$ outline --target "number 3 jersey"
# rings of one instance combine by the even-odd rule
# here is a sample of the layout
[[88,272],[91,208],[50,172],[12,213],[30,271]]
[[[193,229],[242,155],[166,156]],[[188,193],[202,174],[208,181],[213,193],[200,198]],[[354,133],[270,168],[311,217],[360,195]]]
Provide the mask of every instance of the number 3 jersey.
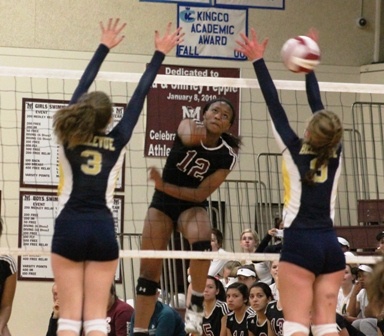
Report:
[[237,155],[229,145],[221,138],[219,144],[215,147],[205,147],[202,143],[200,146],[190,147],[184,146],[180,138],[176,136],[174,143],[166,162],[163,172],[163,181],[169,183],[182,187],[197,188],[202,181],[219,169],[232,170],[236,163],[237,159]]
[[[80,212],[85,212],[94,209],[108,209],[112,210],[114,189],[123,163],[126,146],[131,137],[132,133],[144,104],[145,98],[156,76],[165,55],[156,50],[153,56],[138,84],[125,110],[122,118],[116,126],[107,134],[95,134],[91,141],[71,149],[64,145],[59,147],[60,180],[58,189],[59,195],[58,215],[64,207],[73,209]],[[79,84],[73,95],[70,104],[76,103],[81,96],[86,92],[94,80],[101,65],[109,50],[106,46],[101,44],[97,50],[85,71]]]
[[[337,183],[341,174],[342,145],[338,147],[329,161],[328,165],[320,167],[315,175],[315,186],[307,185],[301,181],[308,170],[315,167],[317,155],[311,148],[300,139],[290,125],[286,113],[279,100],[278,94],[264,61],[260,59],[253,63],[256,74],[270,113],[273,132],[278,145],[282,153],[283,160],[282,169],[285,194],[283,215],[284,227],[301,228],[329,228],[333,226],[337,188]],[[306,75],[306,89],[308,101],[313,114],[324,109],[315,73],[311,72]]]

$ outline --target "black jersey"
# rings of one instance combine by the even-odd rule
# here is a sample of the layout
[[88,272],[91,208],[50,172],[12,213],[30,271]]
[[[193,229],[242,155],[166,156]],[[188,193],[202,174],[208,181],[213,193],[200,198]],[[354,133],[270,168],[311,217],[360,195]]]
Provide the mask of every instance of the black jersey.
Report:
[[183,145],[180,138],[176,136],[174,143],[166,162],[163,172],[163,180],[168,183],[184,187],[197,188],[203,180],[215,172],[220,169],[225,169],[232,170],[235,165],[237,158],[237,156],[232,147],[227,144],[226,141],[221,138],[218,146],[212,148],[210,147],[206,147],[202,144],[194,147],[187,147]]
[[263,323],[259,323],[258,318],[256,313],[254,316],[252,316],[248,317],[248,330],[252,332],[254,336],[268,336],[268,327],[267,318]]
[[266,308],[266,312],[265,313],[267,318],[270,323],[272,331],[273,331],[276,336],[283,336],[283,330],[284,318],[282,309],[279,309],[277,305],[277,301],[272,301],[270,302],[269,302]]
[[16,273],[17,269],[16,263],[13,257],[9,255],[0,255],[0,298],[2,297],[4,289],[4,286],[7,278],[13,274]]
[[[263,59],[259,59],[253,63],[258,80],[271,117],[274,134],[283,156],[283,164],[282,168],[285,191],[283,218],[284,218],[284,227],[307,228],[329,228],[333,226],[334,212],[337,184],[341,170],[341,146],[337,149],[327,165],[320,168],[315,177],[316,186],[305,185],[301,181],[307,171],[314,166],[316,155],[296,134],[291,127],[285,112],[279,100],[277,91]],[[324,109],[321,99],[315,74],[312,72],[306,75],[306,88],[309,104],[313,113]]]
[[210,315],[208,316],[204,316],[203,318],[203,322],[202,326],[203,330],[203,336],[221,335],[220,334],[221,328],[221,321],[223,317],[229,313],[229,310],[226,303],[218,300],[216,300],[215,306]]
[[248,321],[253,317],[255,317],[255,313],[252,308],[248,307],[248,308],[245,312],[241,321],[236,320],[235,312],[232,312],[228,314],[226,327],[230,330],[231,334],[231,336],[247,336],[249,335],[248,330]]

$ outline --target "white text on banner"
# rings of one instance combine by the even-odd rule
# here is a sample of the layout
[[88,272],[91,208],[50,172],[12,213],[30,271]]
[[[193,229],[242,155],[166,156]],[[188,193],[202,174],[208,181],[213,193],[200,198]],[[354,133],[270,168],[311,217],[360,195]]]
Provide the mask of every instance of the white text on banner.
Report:
[[236,41],[239,37],[241,32],[246,34],[247,20],[247,10],[243,9],[232,9],[182,6],[178,6],[178,14],[179,26],[182,27],[185,34],[183,44],[177,46],[177,56],[181,57],[204,58],[217,58],[239,60],[246,60],[244,55],[235,51],[236,45]]

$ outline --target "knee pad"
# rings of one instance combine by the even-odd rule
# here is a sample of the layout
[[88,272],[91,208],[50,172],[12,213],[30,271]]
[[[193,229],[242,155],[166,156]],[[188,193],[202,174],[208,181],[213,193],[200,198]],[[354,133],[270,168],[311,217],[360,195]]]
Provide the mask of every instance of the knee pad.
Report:
[[334,334],[339,332],[338,328],[336,323],[333,323],[329,324],[312,325],[311,328],[311,329],[313,336],[323,336],[327,334]]
[[68,319],[60,318],[58,320],[58,324],[57,331],[72,331],[76,333],[77,335],[80,334],[81,326],[81,321],[72,320]]
[[86,336],[92,331],[98,331],[104,333],[106,336],[107,334],[107,324],[106,319],[92,319],[94,320],[90,320],[84,321],[83,325],[84,327],[84,332],[85,336]]
[[199,241],[191,244],[191,247],[193,251],[207,251],[205,252],[211,251],[211,241],[209,240],[205,240],[207,241]]
[[138,295],[151,296],[156,295],[157,291],[158,291],[159,285],[158,283],[151,280],[146,279],[141,277],[139,277],[137,283],[136,290],[136,294]]
[[290,336],[294,334],[295,333],[299,333],[297,332],[303,333],[307,335],[309,334],[309,328],[302,324],[295,322],[288,321],[284,321],[283,326],[283,332],[284,336]]

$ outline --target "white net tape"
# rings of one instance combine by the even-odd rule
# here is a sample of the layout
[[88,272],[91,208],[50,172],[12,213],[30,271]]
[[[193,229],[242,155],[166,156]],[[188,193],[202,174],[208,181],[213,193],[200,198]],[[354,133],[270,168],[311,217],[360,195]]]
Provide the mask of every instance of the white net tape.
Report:
[[[192,259],[211,260],[215,259],[226,260],[243,260],[266,261],[273,261],[279,259],[279,254],[267,253],[256,253],[224,252],[206,252],[184,251],[166,251],[144,250],[146,251],[138,250],[120,250],[120,258],[129,258],[136,259],[140,258],[163,259]],[[29,256],[40,255],[42,256],[50,254],[50,250],[41,248],[43,249],[30,250],[18,248],[0,248],[0,254],[10,254],[16,256]],[[348,255],[346,258],[347,263],[354,264],[374,264],[383,259],[379,256],[352,256]]]
[[[255,88],[259,88],[258,80],[254,79],[213,77],[185,76],[163,75],[158,75],[154,83],[163,84],[172,84],[197,85],[221,87]],[[0,67],[0,76],[20,77],[41,78],[54,78],[78,80],[84,71],[59,70],[55,69],[6,67]],[[346,92],[355,93],[384,94],[384,85],[374,84],[360,84],[350,83],[328,82],[319,82],[321,92]],[[97,80],[103,80],[113,82],[118,82],[137,83],[141,77],[142,73],[128,73],[106,72],[100,72],[97,77]],[[274,80],[277,90],[282,90],[305,91],[305,81],[300,81]]]

